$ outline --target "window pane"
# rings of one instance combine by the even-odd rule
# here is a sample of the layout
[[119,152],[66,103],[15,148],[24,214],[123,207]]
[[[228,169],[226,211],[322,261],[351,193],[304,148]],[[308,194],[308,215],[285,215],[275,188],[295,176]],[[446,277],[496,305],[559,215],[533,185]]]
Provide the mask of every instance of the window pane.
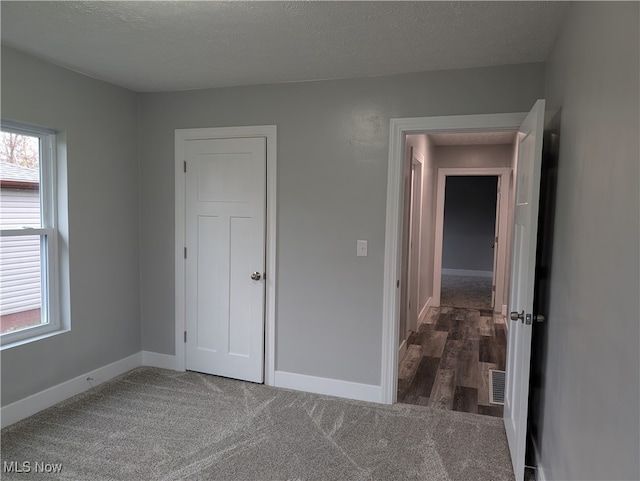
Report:
[[0,237],[0,333],[7,333],[42,324],[44,320],[41,311],[41,237],[38,235],[22,236]]
[[40,141],[38,137],[7,132],[2,132],[0,138],[0,228],[11,229],[30,227],[38,228],[42,226],[41,218],[40,189]]

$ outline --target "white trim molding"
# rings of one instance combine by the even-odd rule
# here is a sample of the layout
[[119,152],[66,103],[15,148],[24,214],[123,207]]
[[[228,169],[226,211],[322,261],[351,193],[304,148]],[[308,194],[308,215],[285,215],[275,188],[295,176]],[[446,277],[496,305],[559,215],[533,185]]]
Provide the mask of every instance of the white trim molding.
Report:
[[141,351],[141,365],[146,366],[179,371],[178,367],[176,357],[175,355],[171,355],[148,351]]
[[[54,130],[14,121],[1,120],[1,131],[39,139],[39,189],[32,191],[40,205],[40,227],[0,228],[0,237],[11,237],[18,242],[26,237],[38,237],[41,244],[33,249],[26,247],[21,256],[27,254],[38,259],[39,267],[27,281],[35,285],[39,283],[40,291],[39,296],[32,300],[35,304],[28,306],[29,301],[14,299],[25,310],[39,307],[41,311],[41,321],[38,325],[6,332],[0,336],[0,350],[9,349],[71,330],[68,318],[61,316],[61,304],[67,302],[59,297],[61,279],[59,274],[62,269],[60,263],[60,252],[58,243],[60,219],[58,215],[59,208],[58,201],[66,201],[64,188],[59,193],[57,159],[59,138]],[[11,254],[12,248],[2,251],[5,262],[14,260],[18,263],[8,267],[5,273],[18,272],[17,282],[24,282],[25,271],[13,269],[21,263]],[[10,289],[2,294],[5,307],[12,303],[5,296],[10,295],[21,296],[25,289]],[[8,285],[16,278],[4,278]]]
[[143,353],[139,352],[125,358],[91,371],[22,399],[1,408],[0,413],[0,424],[3,428],[76,395],[138,367],[142,366]]
[[299,374],[282,371],[275,371],[275,387],[284,388],[300,391],[333,396],[350,399],[380,403],[381,401],[381,387],[377,385],[372,385],[346,381]]
[[433,299],[433,297],[429,297],[427,301],[423,307],[420,311],[418,319],[418,325],[422,324],[424,322],[427,315],[429,309],[432,305]]
[[390,128],[385,242],[383,301],[383,318],[381,372],[381,402],[389,404],[396,402],[399,335],[398,329],[400,300],[397,284],[401,274],[401,241],[403,185],[402,167],[405,156],[405,139],[407,134],[446,132],[469,132],[511,130],[518,130],[527,113],[506,113],[504,114],[489,114],[390,119]]
[[[120,375],[142,366],[147,366],[180,371],[177,356],[147,351],[142,351],[97,369],[88,372],[3,407],[0,411],[0,426],[3,428],[112,379]],[[381,386],[305,375],[280,371],[274,371],[272,386],[276,387],[371,402],[380,403],[382,393]]]
[[273,125],[260,126],[184,129],[175,129],[175,165],[174,169],[175,185],[175,358],[176,370],[182,371],[186,370],[185,346],[183,340],[183,334],[185,330],[185,269],[184,257],[185,235],[185,193],[183,169],[184,155],[184,142],[188,140],[203,139],[265,137],[267,145],[267,197],[266,230],[265,326],[264,383],[268,385],[274,385],[275,361],[276,300],[277,290],[276,255],[277,234],[276,230],[277,194],[277,127]]
[[104,366],[85,373],[70,380],[63,382],[1,408],[0,417],[0,424],[2,428],[25,418],[96,386],[138,367],[146,366],[174,370],[178,370],[176,356],[148,351],[141,351],[132,355]]

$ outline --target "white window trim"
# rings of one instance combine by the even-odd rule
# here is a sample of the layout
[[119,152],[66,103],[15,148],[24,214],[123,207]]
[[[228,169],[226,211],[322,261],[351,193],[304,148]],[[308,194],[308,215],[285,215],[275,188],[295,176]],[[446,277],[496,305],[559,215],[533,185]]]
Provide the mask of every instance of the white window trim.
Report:
[[40,138],[40,194],[41,214],[43,227],[39,228],[11,229],[0,230],[0,237],[36,235],[41,236],[41,265],[41,315],[45,317],[46,323],[40,325],[0,335],[1,349],[13,347],[54,335],[64,330],[61,320],[60,311],[60,298],[58,276],[59,268],[57,198],[56,190],[57,182],[56,132],[50,129],[37,127],[17,122],[2,120],[1,127],[2,131],[26,135],[36,136]]

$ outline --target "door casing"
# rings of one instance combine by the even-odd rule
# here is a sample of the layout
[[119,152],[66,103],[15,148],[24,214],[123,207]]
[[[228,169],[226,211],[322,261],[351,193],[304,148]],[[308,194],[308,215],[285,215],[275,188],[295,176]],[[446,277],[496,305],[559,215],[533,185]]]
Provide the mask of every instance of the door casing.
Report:
[[[417,311],[418,305],[419,281],[418,268],[420,264],[421,250],[421,230],[423,175],[424,158],[420,152],[411,147],[407,161],[407,172],[409,176],[408,182],[410,186],[409,193],[405,192],[404,204],[406,208],[403,214],[403,249],[406,249],[406,258],[402,263],[403,270],[401,280],[401,295],[400,342],[400,351],[399,358],[401,359],[406,348],[407,332],[417,330],[419,312]],[[409,307],[413,301],[413,310]]]
[[528,113],[485,114],[391,119],[390,128],[385,243],[383,294],[383,318],[381,376],[381,401],[386,404],[396,403],[397,391],[400,293],[398,288],[402,265],[401,266],[403,187],[403,161],[405,157],[405,135],[444,132],[475,132],[505,130],[518,130]]
[[410,244],[408,260],[409,260],[408,275],[407,315],[409,321],[408,326],[410,330],[417,331],[419,318],[419,304],[418,300],[420,285],[419,267],[421,263],[422,209],[423,169],[424,160],[421,153],[414,151],[411,161],[411,175],[412,189],[410,202],[409,235]]
[[175,370],[186,371],[186,363],[184,335],[186,327],[185,311],[186,307],[185,298],[185,267],[184,250],[186,243],[185,187],[184,168],[184,143],[189,140],[210,139],[245,138],[266,137],[266,205],[265,264],[266,268],[265,287],[265,361],[264,384],[274,386],[275,360],[275,332],[277,281],[276,264],[277,240],[276,225],[277,175],[277,129],[275,125],[264,126],[182,129],[175,129],[175,166],[174,170],[175,190],[175,363]]

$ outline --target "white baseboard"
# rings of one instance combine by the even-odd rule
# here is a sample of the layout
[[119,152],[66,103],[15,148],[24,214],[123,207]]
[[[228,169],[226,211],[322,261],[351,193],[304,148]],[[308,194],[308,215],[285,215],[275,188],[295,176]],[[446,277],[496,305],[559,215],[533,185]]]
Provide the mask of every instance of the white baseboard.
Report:
[[274,385],[278,387],[291,389],[301,391],[327,395],[357,400],[382,403],[382,393],[381,386],[357,383],[353,382],[318,377],[299,374],[281,371],[275,371],[275,380]]
[[10,404],[1,408],[0,413],[0,426],[3,428],[80,393],[140,366],[142,362],[142,356],[139,352],[125,358],[89,372]]
[[456,269],[446,269],[444,268],[440,271],[445,275],[461,276],[476,277],[493,277],[493,271],[470,270]]
[[418,325],[422,324],[424,321],[428,312],[429,307],[431,307],[433,302],[433,297],[429,297],[427,301],[423,307],[420,311],[418,318]]
[[[140,366],[148,366],[176,370],[176,356],[146,351],[141,351],[123,359],[81,375],[1,408],[0,413],[0,427],[3,428],[76,395]],[[276,371],[274,386],[278,387],[359,400],[380,403],[382,399],[381,386],[365,384],[298,374],[280,371]]]
[[142,364],[140,365],[160,368],[173,370],[177,370],[177,361],[175,355],[170,355],[164,354],[148,351],[141,351]]

